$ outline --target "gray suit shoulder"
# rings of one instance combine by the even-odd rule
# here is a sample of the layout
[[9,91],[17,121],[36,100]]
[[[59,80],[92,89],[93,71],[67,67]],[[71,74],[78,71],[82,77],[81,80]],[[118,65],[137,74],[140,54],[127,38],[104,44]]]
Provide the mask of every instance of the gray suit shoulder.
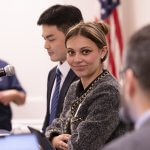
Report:
[[115,140],[106,145],[102,150],[150,150],[150,141],[149,143],[150,135],[150,126],[148,127],[144,127],[138,130],[137,130],[127,133],[123,136],[119,138],[118,138]]

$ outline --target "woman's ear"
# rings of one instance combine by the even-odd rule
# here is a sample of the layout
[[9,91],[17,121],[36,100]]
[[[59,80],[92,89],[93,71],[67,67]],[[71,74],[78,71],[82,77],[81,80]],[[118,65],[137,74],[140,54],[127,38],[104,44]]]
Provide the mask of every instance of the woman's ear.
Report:
[[105,46],[101,49],[101,60],[105,59],[104,58],[104,56],[105,58],[108,52],[108,48],[109,47]]

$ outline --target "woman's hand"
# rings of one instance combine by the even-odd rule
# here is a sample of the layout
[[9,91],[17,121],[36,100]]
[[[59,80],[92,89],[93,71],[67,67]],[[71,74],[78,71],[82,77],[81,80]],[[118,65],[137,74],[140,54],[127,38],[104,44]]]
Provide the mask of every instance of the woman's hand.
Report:
[[61,150],[68,150],[68,144],[67,143],[71,136],[72,135],[66,134],[62,134],[58,136],[57,136],[52,139],[52,144],[54,148]]

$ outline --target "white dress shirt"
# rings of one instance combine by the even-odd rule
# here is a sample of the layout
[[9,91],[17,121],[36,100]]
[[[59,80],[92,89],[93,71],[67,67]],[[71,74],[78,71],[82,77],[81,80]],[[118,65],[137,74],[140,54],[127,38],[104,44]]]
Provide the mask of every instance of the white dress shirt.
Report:
[[135,129],[139,129],[149,118],[150,120],[150,110],[149,110],[145,112],[137,121],[135,125]]

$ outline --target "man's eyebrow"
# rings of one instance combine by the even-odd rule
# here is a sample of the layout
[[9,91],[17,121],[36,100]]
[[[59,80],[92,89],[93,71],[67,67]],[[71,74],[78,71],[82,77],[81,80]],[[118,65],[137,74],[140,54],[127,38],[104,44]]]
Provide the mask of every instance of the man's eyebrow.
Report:
[[53,34],[49,35],[48,35],[45,37],[43,34],[42,37],[47,39],[48,38],[50,38],[54,36]]

